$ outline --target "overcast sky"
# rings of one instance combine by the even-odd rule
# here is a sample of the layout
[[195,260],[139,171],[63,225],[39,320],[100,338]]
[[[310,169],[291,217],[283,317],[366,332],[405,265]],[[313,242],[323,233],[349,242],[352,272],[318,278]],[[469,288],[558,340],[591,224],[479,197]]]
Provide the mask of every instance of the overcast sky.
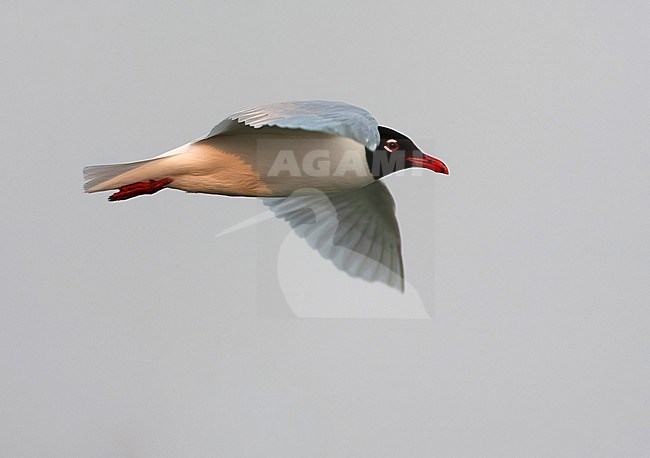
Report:
[[[648,3],[630,1],[470,2],[304,2],[279,0],[271,2],[4,2],[0,19],[1,55],[2,272],[0,294],[0,456],[646,456],[650,448],[649,169],[650,126]],[[445,161],[452,175],[394,175],[385,180],[395,199],[403,240],[407,292],[389,299],[382,287],[345,277],[293,235],[283,221],[271,220],[216,239],[217,232],[265,210],[258,200],[187,194],[170,190],[124,202],[107,203],[107,194],[83,195],[81,171],[84,165],[145,159],[202,136],[229,113],[265,103],[298,99],[342,100],[368,109],[381,123],[407,133],[423,150]],[[346,319],[344,304],[371,317],[381,297],[394,316],[426,319]],[[335,309],[332,319],[298,319]]]

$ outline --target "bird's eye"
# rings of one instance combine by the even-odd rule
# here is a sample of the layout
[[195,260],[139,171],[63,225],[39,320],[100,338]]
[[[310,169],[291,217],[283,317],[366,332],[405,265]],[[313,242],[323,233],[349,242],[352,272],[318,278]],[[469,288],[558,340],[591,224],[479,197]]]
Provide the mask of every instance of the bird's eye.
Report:
[[399,148],[398,142],[396,140],[390,139],[392,140],[387,140],[384,147],[387,151],[392,152],[398,150]]

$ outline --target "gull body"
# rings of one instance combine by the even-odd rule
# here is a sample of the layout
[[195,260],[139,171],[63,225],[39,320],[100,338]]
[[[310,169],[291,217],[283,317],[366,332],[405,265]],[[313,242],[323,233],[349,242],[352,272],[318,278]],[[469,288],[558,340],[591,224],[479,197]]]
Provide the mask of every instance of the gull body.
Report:
[[[313,188],[328,193],[362,187],[374,181],[366,160],[364,145],[349,138],[325,133],[265,126],[257,129],[244,126],[232,134],[216,136],[186,144],[154,158],[139,162],[95,167],[115,176],[87,188],[87,193],[117,189],[130,184],[168,178],[172,180],[166,187],[194,193],[200,193],[255,197],[276,197],[287,196],[302,189]],[[86,174],[94,173],[91,166]]]

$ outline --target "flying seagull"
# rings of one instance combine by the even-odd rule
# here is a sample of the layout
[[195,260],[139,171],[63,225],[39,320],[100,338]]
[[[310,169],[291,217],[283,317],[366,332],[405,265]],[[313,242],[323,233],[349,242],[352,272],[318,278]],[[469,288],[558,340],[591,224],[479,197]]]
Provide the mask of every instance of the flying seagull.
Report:
[[341,102],[316,100],[283,102],[237,112],[216,125],[208,135],[150,159],[118,164],[84,167],[84,190],[89,193],[118,190],[109,196],[109,201],[119,201],[169,188],[189,192],[265,198],[264,202],[275,215],[288,221],[296,232],[339,268],[354,276],[385,283],[403,290],[404,285],[399,230],[394,213],[394,202],[387,188],[378,180],[394,172],[413,167],[426,168],[437,173],[448,174],[448,168],[443,162],[422,152],[408,137],[390,128],[382,126],[364,109]]

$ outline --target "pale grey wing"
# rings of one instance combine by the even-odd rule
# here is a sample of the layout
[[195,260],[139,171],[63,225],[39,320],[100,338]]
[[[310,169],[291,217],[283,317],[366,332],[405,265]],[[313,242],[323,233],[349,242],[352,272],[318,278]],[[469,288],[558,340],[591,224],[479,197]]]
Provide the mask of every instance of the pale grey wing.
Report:
[[350,138],[364,144],[369,150],[375,150],[380,141],[377,121],[364,109],[342,102],[315,100],[313,101],[297,101],[277,103],[241,111],[233,114],[214,127],[206,138],[235,131],[243,124],[255,128],[266,126],[273,126],[322,132]]
[[403,292],[404,288],[404,276],[399,227],[395,212],[395,203],[387,187],[381,181],[376,181],[369,185],[355,190],[332,194],[325,194],[315,190],[310,195],[294,195],[284,198],[264,198],[263,201],[276,216],[289,222],[295,233],[303,238],[325,258],[331,260],[336,267],[354,277],[358,277],[370,281],[380,281]]

